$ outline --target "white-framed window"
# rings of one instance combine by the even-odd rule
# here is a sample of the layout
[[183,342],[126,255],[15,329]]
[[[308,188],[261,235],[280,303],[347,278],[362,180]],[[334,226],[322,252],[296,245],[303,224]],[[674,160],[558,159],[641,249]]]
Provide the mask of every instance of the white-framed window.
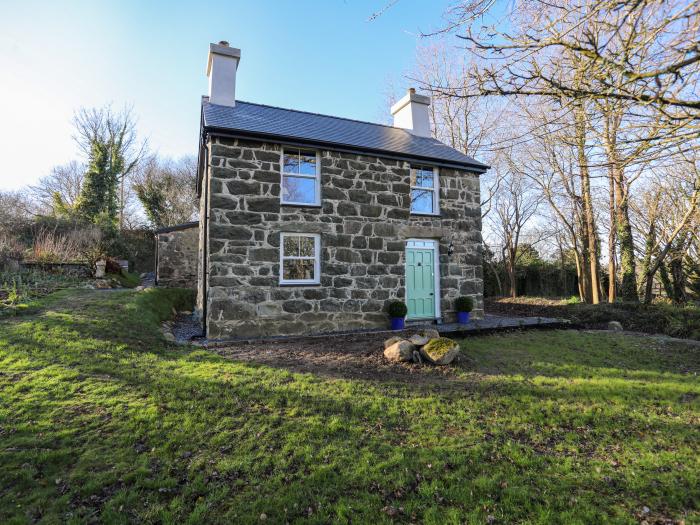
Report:
[[439,214],[439,178],[437,168],[429,166],[412,165],[410,173],[411,211],[412,214],[420,214],[435,215]]
[[281,197],[281,204],[318,206],[321,204],[320,199],[320,159],[317,151],[297,148],[291,148],[285,147],[282,152]]
[[320,284],[320,235],[316,234],[294,233],[280,233],[280,284]]

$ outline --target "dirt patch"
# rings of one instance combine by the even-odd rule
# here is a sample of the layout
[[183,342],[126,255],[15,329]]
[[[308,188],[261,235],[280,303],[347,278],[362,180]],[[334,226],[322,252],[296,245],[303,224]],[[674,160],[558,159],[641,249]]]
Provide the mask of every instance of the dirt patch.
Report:
[[384,334],[361,334],[356,335],[330,336],[326,337],[293,341],[252,342],[239,343],[217,348],[211,348],[212,351],[231,359],[257,363],[301,373],[310,373],[325,377],[382,381],[436,382],[457,378],[453,366],[437,366],[426,364],[402,363],[391,363],[383,357],[383,341],[388,337]]

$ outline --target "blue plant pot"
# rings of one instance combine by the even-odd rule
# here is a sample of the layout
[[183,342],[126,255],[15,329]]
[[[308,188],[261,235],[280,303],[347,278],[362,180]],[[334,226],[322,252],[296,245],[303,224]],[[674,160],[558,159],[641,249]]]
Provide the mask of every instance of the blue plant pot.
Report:
[[470,312],[457,312],[457,319],[458,323],[463,324],[468,324],[470,320]]
[[405,318],[401,317],[392,317],[391,320],[391,329],[394,330],[401,330],[405,328]]

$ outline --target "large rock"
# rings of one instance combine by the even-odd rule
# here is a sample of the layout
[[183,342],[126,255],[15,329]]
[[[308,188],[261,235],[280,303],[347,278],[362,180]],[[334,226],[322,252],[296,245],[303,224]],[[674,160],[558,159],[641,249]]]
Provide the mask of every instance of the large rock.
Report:
[[426,360],[437,365],[446,365],[452,362],[457,356],[459,352],[459,345],[454,341],[448,338],[439,337],[432,339],[424,346],[420,350],[421,356]]
[[439,338],[440,336],[437,330],[431,329],[427,329],[419,332],[413,335],[409,339],[409,341],[418,347],[423,346],[428,343],[432,339]]
[[385,350],[396,343],[403,340],[404,339],[398,336],[394,336],[384,341],[384,348]]
[[609,321],[607,325],[607,329],[613,331],[624,331],[623,327],[621,323],[617,321]]
[[406,340],[401,340],[387,347],[384,351],[385,358],[392,362],[409,361],[413,361],[413,353],[417,348],[410,342]]

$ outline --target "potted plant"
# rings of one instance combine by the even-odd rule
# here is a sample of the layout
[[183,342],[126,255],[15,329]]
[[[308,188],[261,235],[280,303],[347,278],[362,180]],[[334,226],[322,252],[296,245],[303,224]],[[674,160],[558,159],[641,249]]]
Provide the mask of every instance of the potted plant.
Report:
[[400,330],[404,329],[405,325],[405,317],[407,314],[407,307],[404,302],[398,301],[394,301],[389,304],[387,310],[389,315],[391,319],[391,330]]
[[469,323],[470,319],[470,312],[473,310],[474,304],[473,298],[468,296],[460,296],[455,300],[455,305],[457,312],[457,319],[458,323],[463,324]]

